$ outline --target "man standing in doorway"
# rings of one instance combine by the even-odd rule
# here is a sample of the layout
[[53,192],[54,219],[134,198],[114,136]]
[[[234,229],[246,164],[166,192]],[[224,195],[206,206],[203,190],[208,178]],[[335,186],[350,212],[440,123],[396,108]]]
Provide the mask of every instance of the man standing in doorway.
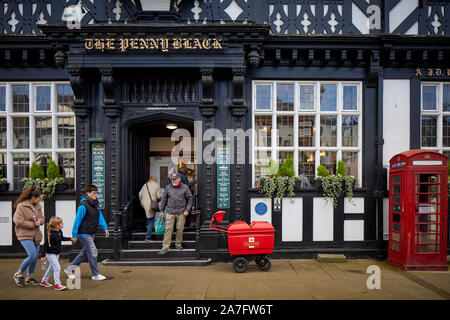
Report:
[[160,207],[161,213],[162,215],[166,209],[166,225],[162,249],[158,254],[165,254],[170,250],[170,246],[174,224],[176,220],[176,249],[182,249],[183,230],[185,223],[185,219],[191,208],[193,200],[192,195],[187,185],[181,182],[181,177],[178,173],[174,173],[170,176],[171,184],[166,185]]

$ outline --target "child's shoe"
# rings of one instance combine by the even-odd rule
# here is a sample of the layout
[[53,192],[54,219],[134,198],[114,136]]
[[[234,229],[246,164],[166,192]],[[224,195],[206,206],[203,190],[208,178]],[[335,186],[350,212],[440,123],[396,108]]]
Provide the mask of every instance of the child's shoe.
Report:
[[52,287],[52,284],[46,281],[41,281],[40,284],[41,286],[46,287]]
[[67,287],[60,284],[56,284],[54,289],[58,291],[61,291],[66,289]]

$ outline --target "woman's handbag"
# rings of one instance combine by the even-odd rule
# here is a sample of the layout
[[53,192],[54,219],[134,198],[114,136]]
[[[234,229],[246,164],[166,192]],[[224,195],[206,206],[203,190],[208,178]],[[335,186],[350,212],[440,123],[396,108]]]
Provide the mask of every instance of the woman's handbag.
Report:
[[165,215],[160,215],[157,219],[155,223],[155,232],[157,235],[161,235],[165,233]]

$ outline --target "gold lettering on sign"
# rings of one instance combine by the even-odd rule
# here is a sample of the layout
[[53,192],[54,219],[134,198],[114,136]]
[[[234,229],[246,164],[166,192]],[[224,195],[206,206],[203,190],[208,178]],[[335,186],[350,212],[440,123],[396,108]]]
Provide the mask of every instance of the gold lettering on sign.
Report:
[[[170,49],[175,50],[185,49],[186,50],[200,50],[223,49],[222,45],[219,39],[215,38],[209,38],[205,39],[197,38],[176,38],[170,39],[160,37],[162,38],[118,38],[120,39],[112,38],[88,38],[84,39],[84,46],[86,50],[98,50],[104,52],[104,50],[120,50],[120,52],[125,52],[128,50],[160,50],[163,52],[169,52]],[[436,75],[442,75],[443,73],[442,69],[436,69]],[[422,73],[418,67],[416,70],[416,76],[421,76]],[[429,69],[429,73],[433,74],[433,69]],[[447,69],[447,74],[450,74],[450,69]]]
[[438,76],[442,76],[442,70],[440,68],[436,68],[435,71],[435,75]]
[[181,49],[182,47],[182,40],[178,38],[174,38],[172,44],[174,49]]
[[167,38],[162,38],[164,39],[160,39],[161,45],[161,50],[164,52],[168,52],[168,50],[169,42]]
[[126,38],[121,38],[120,41],[120,50],[123,52],[125,52],[129,46],[129,40]]
[[427,76],[433,76],[433,69],[429,68],[427,74]]
[[416,68],[416,74],[414,75],[418,76],[422,76],[422,74],[419,68]]
[[106,38],[106,48],[109,50],[114,50],[115,48],[115,39],[108,38],[107,40]]
[[85,39],[85,48],[88,50],[92,50],[93,48],[93,43],[94,43],[93,39]]

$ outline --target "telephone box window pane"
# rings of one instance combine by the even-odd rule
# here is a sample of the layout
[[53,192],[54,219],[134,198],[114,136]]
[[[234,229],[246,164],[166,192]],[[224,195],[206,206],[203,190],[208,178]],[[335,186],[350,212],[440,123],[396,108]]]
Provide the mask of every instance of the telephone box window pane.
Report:
[[300,88],[300,110],[314,110],[314,95],[315,87],[311,85],[301,85]]
[[28,149],[29,147],[29,118],[27,117],[19,118],[15,117],[14,119],[13,117],[13,137],[14,135],[13,141],[14,149]]
[[393,182],[393,184],[400,184],[400,176],[393,176],[392,180]]
[[[394,213],[393,216],[393,222],[400,222],[400,214],[398,214]],[[399,207],[401,206],[397,205],[398,209],[399,209]],[[396,210],[392,210],[395,212],[396,212]],[[394,207],[396,206],[395,204]],[[398,211],[399,213],[399,210]]]
[[29,86],[27,85],[13,85],[12,88],[13,108],[13,112],[29,112]]
[[335,116],[321,116],[320,119],[320,146],[327,147],[335,147],[337,144],[337,117]]
[[71,86],[67,84],[61,84],[57,85],[57,111],[60,112],[71,112],[73,111],[73,107],[74,95]]
[[322,86],[321,84],[320,99],[320,110],[323,111],[337,111],[337,85],[335,84],[323,84]]
[[432,253],[437,252],[436,248],[437,248],[435,244],[427,244],[425,245],[418,245],[418,252],[421,253]]
[[35,120],[35,135],[36,139],[35,140],[36,148],[39,149],[44,149],[42,148],[48,149],[52,147],[52,118],[50,117],[36,117]]
[[294,145],[294,141],[293,137],[294,133],[294,117],[292,116],[278,116],[277,118],[278,140],[278,146],[283,147],[290,147]]
[[255,120],[256,140],[256,144],[255,142],[256,147],[270,147],[271,145],[272,116],[255,116]]
[[342,119],[342,145],[345,147],[357,147],[358,145],[358,116],[343,116]]
[[425,235],[419,234],[421,235],[417,235],[417,242],[420,243],[436,243],[438,240],[438,235],[436,234],[423,234]]
[[321,151],[320,154],[320,164],[324,165],[330,172],[331,174],[335,174],[336,172],[337,152],[327,151]]
[[269,151],[258,151],[256,152],[255,153],[255,162],[254,166],[255,178],[255,184],[257,184],[261,182],[261,178],[266,177],[267,173],[266,174],[271,158],[271,152]]
[[315,117],[313,116],[299,116],[299,120],[298,125],[299,126],[298,133],[299,146],[302,147],[314,147],[315,145]]
[[257,85],[256,88],[256,109],[259,110],[270,110],[271,108],[271,85]]
[[450,147],[450,117],[443,117],[443,147]]
[[400,240],[400,234],[395,232],[392,232],[391,236],[392,236],[391,240],[399,242]]
[[391,248],[394,250],[398,251],[400,250],[399,243],[397,242],[391,242]]
[[29,168],[30,164],[29,157],[29,153],[13,153],[13,165],[14,177],[13,181],[15,190],[16,189],[20,189],[21,185],[21,179],[28,177],[29,173]]
[[444,85],[443,86],[443,111],[450,111],[450,85],[446,84]]
[[399,203],[400,201],[400,195],[393,195],[393,202],[395,203]]
[[427,116],[422,116],[421,125],[421,143],[422,147],[436,147],[437,139],[437,117]]
[[422,99],[423,105],[422,103],[423,110],[437,110],[436,96],[437,88],[436,86],[423,86],[422,89]]
[[357,110],[357,86],[343,86],[343,109],[346,110]]
[[74,175],[75,167],[74,163],[75,161],[74,157],[74,153],[70,153],[66,152],[68,153],[58,153],[58,167],[59,165],[61,175],[64,179],[68,186],[68,189],[74,189]]
[[393,223],[392,226],[393,230],[397,232],[400,232],[401,230],[401,224],[399,223]]
[[359,167],[358,158],[358,152],[342,152],[342,159],[344,162],[346,170],[346,174],[355,178],[355,181],[358,181],[358,165]]
[[395,194],[399,194],[400,192],[400,185],[394,185],[393,188],[393,193]]
[[293,111],[294,109],[294,85],[292,84],[278,84],[277,87],[277,111]]
[[0,111],[6,111],[6,87],[2,86],[4,87],[0,87]]
[[[307,180],[308,179],[309,184],[313,182],[315,178],[315,151],[301,151],[299,152],[298,165],[298,173],[300,176],[302,180],[304,176]],[[306,182],[305,180],[305,184],[307,184]]]
[[0,149],[6,149],[7,147],[7,119],[5,118],[0,118]]
[[51,87],[49,86],[39,86],[37,87],[36,88],[36,111],[50,111],[51,109],[50,100],[51,102]]

